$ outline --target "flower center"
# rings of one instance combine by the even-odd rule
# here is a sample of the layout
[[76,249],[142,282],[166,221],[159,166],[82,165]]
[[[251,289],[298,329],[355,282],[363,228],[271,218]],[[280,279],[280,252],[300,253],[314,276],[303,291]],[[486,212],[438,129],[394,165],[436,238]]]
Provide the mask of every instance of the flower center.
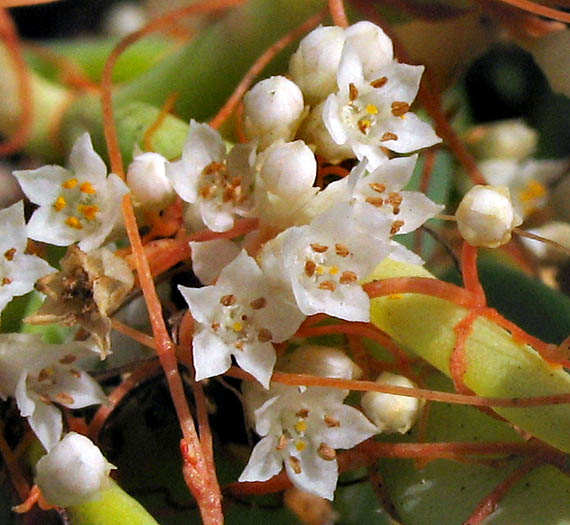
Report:
[[205,200],[210,201],[216,200],[220,205],[230,203],[235,206],[241,204],[246,198],[241,177],[231,175],[228,171],[225,163],[212,162],[203,169],[200,179],[198,190],[199,195]]

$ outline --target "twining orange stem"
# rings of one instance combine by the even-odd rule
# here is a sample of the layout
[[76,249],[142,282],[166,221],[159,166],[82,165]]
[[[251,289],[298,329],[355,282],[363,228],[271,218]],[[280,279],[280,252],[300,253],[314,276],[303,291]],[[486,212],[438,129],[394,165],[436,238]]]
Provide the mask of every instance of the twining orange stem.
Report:
[[180,449],[183,454],[183,475],[199,506],[203,522],[207,524],[223,523],[223,516],[221,506],[221,494],[217,483],[215,471],[211,473],[204,457],[185,395],[183,384],[178,369],[178,364],[173,343],[168,333],[162,314],[162,307],[155,288],[153,279],[140,237],[129,193],[123,198],[122,210],[126,228],[135,259],[138,277],[147,307],[160,362],[164,370],[179,421],[183,436]]
[[[502,456],[535,454],[542,449],[542,444],[531,442],[451,442],[429,443],[384,443],[371,440],[367,440],[350,450],[344,451],[338,455],[338,463],[340,472],[368,466],[380,458],[425,458],[436,459],[440,458],[451,459],[462,458],[467,455],[493,455]],[[284,471],[265,482],[252,482],[232,483],[224,488],[237,496],[258,495],[279,492],[292,485]]]
[[156,119],[146,131],[143,137],[143,146],[146,151],[154,151],[152,140],[154,135],[162,125],[168,115],[174,107],[179,96],[178,92],[174,92],[168,97],[163,105],[159,114]]
[[461,307],[470,308],[478,307],[479,303],[477,297],[468,290],[446,282],[431,278],[417,277],[399,277],[373,281],[363,285],[364,291],[369,295],[371,299],[384,296],[395,295],[405,293],[416,293],[428,295],[450,301]]
[[[382,384],[370,381],[351,380],[316,376],[305,374],[292,374],[274,371],[272,378],[272,382],[294,386],[315,386],[360,391],[371,391],[416,398],[424,399],[432,401],[481,407],[499,407],[522,408],[570,403],[570,393],[556,394],[545,396],[512,398],[492,397],[482,397],[474,395],[468,395],[416,388],[401,387],[392,385]],[[238,367],[232,367],[225,373],[230,376],[255,382],[255,378]]]
[[565,23],[570,23],[570,13],[565,12],[547,7],[528,0],[496,0],[494,1],[505,3],[511,5],[528,12]]
[[232,94],[224,105],[210,122],[210,126],[214,129],[219,129],[234,110],[255,79],[261,72],[279,52],[306,33],[318,25],[324,18],[325,12],[321,11],[308,19],[298,27],[284,36],[268,48],[255,62],[242,79]]
[[124,334],[143,345],[156,350],[157,346],[153,337],[131,327],[123,323],[116,319],[112,319],[111,321],[113,329],[117,330],[119,332]]
[[9,58],[12,62],[17,77],[20,108],[19,125],[11,136],[0,144],[0,155],[7,155],[15,152],[23,148],[31,136],[33,120],[33,100],[30,75],[22,53],[20,41],[14,23],[3,5],[0,9],[0,36],[4,42]]
[[153,377],[158,374],[161,369],[161,363],[155,360],[143,364],[138,367],[123,380],[108,396],[108,403],[101,405],[95,414],[88,427],[88,434],[92,440],[96,441],[103,426],[109,417],[126,395],[144,381]]
[[329,0],[329,9],[332,19],[334,25],[342,27],[348,27],[349,23],[344,6],[343,0]]
[[18,463],[18,460],[5,438],[3,433],[4,429],[2,424],[0,428],[0,451],[6,467],[11,479],[11,481],[17,492],[20,499],[25,500],[30,494],[30,487]]
[[111,170],[124,179],[124,171],[117,133],[114,123],[112,100],[112,75],[115,64],[121,54],[131,45],[147,34],[165,28],[178,21],[181,17],[228,8],[241,4],[245,0],[206,0],[171,12],[154,20],[143,28],[123,38],[116,46],[108,57],[103,70],[101,83],[102,91],[102,108],[105,138],[111,163]]
[[462,246],[461,257],[461,263],[462,275],[465,288],[471,292],[477,299],[478,306],[486,306],[486,300],[485,293],[478,277],[477,260],[478,253],[477,248],[464,241]]
[[473,330],[473,324],[475,320],[480,314],[480,309],[473,309],[459,322],[455,325],[454,329],[456,336],[456,341],[449,360],[449,367],[450,373],[455,389],[458,393],[467,394],[471,392],[465,384],[463,379],[467,369],[466,354],[466,343]]
[[541,463],[540,459],[536,457],[529,458],[498,485],[491,493],[481,500],[473,514],[464,522],[464,525],[479,525],[483,523],[485,519],[493,513],[502,499],[511,488]]

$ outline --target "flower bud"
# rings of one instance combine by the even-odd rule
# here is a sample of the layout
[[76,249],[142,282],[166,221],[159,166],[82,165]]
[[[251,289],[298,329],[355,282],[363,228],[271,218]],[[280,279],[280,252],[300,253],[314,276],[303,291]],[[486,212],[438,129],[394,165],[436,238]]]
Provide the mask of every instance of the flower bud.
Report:
[[303,115],[304,105],[302,92],[295,83],[282,76],[275,76],[257,83],[244,97],[244,122],[246,135],[251,139],[257,138],[260,150],[264,149],[274,142],[280,139],[287,141],[293,137]]
[[393,46],[391,40],[379,26],[367,21],[361,21],[347,28],[345,32],[347,42],[351,45],[358,55],[362,63],[365,78],[372,79],[380,68],[390,63],[393,59]]
[[312,187],[316,178],[317,166],[315,156],[311,150],[302,140],[288,143],[275,143],[266,150],[266,155],[261,168],[260,175],[264,182],[267,190],[275,194],[293,198],[307,189]]
[[337,89],[337,83],[336,78],[346,34],[342,28],[334,26],[332,27],[319,27],[311,32],[301,40],[298,50],[291,56],[289,67],[292,78],[301,89],[308,104],[315,105]]
[[[403,434],[407,432],[417,420],[424,404],[423,400],[411,397],[388,394],[377,392],[367,392],[362,396],[361,403],[362,408],[365,414],[370,420],[374,422],[381,432],[391,433],[398,432]],[[415,388],[416,386],[413,382],[404,376],[393,374],[389,372],[384,372],[377,378],[376,383],[402,387]]]
[[126,179],[127,183],[135,197],[144,209],[155,211],[159,211],[165,208],[173,199],[175,195],[172,185],[166,174],[166,169],[167,161],[164,157],[156,153],[148,152],[136,156],[129,166]]
[[66,507],[85,502],[96,496],[107,484],[109,472],[113,467],[104,457],[99,448],[86,437],[71,431],[50,451],[37,462],[35,481],[47,502],[55,506]]
[[471,129],[466,138],[471,148],[478,157],[486,159],[505,159],[521,161],[532,155],[536,147],[538,140],[538,133],[532,128],[527,125],[521,120],[507,120],[478,126]]
[[509,189],[504,186],[489,186],[477,185],[467,192],[456,211],[456,216],[458,228],[464,239],[471,245],[491,248],[495,248],[510,242],[512,229],[521,224],[522,220],[514,208],[511,199]]
[[340,378],[347,379],[357,379],[362,375],[362,371],[344,352],[337,348],[317,345],[305,345],[298,348],[291,353],[284,356],[278,364],[278,368],[283,371],[293,373],[301,373],[324,377]]

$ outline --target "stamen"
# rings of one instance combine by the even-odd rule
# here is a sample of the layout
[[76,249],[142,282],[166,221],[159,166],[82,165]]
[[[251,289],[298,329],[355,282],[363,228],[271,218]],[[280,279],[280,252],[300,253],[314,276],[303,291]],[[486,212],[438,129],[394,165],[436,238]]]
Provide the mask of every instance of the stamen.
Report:
[[10,278],[6,277],[4,277],[1,282],[1,286],[3,286],[11,284],[14,281]]
[[403,198],[399,193],[395,192],[391,192],[388,197],[388,202],[394,206],[399,206],[403,202]]
[[268,342],[272,340],[273,338],[271,331],[265,328],[263,328],[259,330],[258,335],[258,340],[261,342]]
[[384,201],[382,198],[378,197],[368,197],[364,200],[368,203],[376,207],[382,207],[384,203]]
[[324,421],[327,426],[327,427],[331,428],[336,427],[340,427],[340,421],[333,417],[328,415],[324,415]]
[[70,364],[74,362],[77,359],[75,355],[71,354],[67,354],[67,355],[60,359],[59,362],[59,363],[64,364]]
[[41,382],[45,381],[45,380],[49,379],[50,375],[51,375],[47,369],[43,368],[44,369],[41,369],[38,375],[38,381]]
[[243,341],[237,341],[233,343],[235,348],[238,350],[243,350],[244,346],[244,345]]
[[97,192],[91,183],[92,182],[86,182],[82,183],[79,188],[82,193],[89,194],[94,194]]
[[409,111],[410,107],[409,103],[398,101],[394,101],[391,105],[392,114],[397,117],[400,117],[404,115]]
[[385,184],[380,183],[376,182],[372,182],[374,183],[369,183],[369,187],[375,191],[375,192],[382,193],[386,190],[386,188]]
[[327,461],[331,461],[335,459],[336,459],[336,452],[334,448],[333,448],[329,445],[325,443],[321,443],[317,451],[320,457],[323,459]]
[[299,418],[307,418],[309,414],[309,410],[305,408],[303,408],[296,412],[295,416]]
[[54,209],[58,212],[62,210],[66,207],[67,204],[66,201],[63,196],[59,196],[53,205]]
[[316,263],[310,260],[308,260],[307,262],[306,260],[304,271],[305,269],[305,273],[308,277],[312,277],[314,275],[316,268]]
[[66,189],[72,189],[76,186],[78,182],[76,178],[72,178],[62,183],[62,187]]
[[400,220],[397,220],[393,222],[390,230],[390,234],[393,235],[397,233],[401,228],[404,224],[404,221]]
[[388,78],[385,76],[384,76],[370,82],[370,85],[374,88],[380,88],[384,86],[388,82]]
[[359,129],[361,133],[366,134],[370,128],[372,124],[372,120],[365,118],[363,118],[359,120],[357,124]]
[[210,175],[217,172],[225,172],[226,168],[225,164],[218,162],[213,161],[209,164],[203,169],[202,173],[205,175]]
[[349,83],[349,100],[352,101],[356,100],[358,98],[359,92],[355,85],[353,83]]
[[250,307],[255,310],[257,310],[261,309],[265,307],[267,303],[266,299],[264,297],[260,297],[250,302]]
[[335,250],[337,255],[341,257],[346,257],[350,255],[350,250],[345,245],[338,243],[336,244],[335,245]]
[[288,442],[288,440],[287,438],[283,433],[279,438],[278,442],[276,446],[276,450],[282,450],[287,446]]
[[217,187],[216,185],[205,185],[200,188],[199,193],[201,197],[207,200],[209,200],[213,198],[215,194]]
[[83,227],[78,218],[73,216],[69,216],[65,221],[65,224],[70,227],[76,229],[81,230]]
[[235,332],[241,332],[243,329],[243,323],[237,321],[233,323],[232,328]]
[[342,284],[351,284],[357,281],[358,279],[357,274],[351,271],[344,271],[341,275],[339,282]]
[[214,332],[216,332],[218,331],[220,327],[220,323],[216,322],[215,322],[211,324],[211,327]]
[[318,253],[323,253],[327,251],[328,250],[328,246],[323,245],[316,243],[314,243],[310,245],[313,251],[317,252]]
[[295,430],[300,434],[302,434],[306,432],[307,428],[307,424],[305,420],[303,419],[301,420],[299,420],[294,426]]
[[340,269],[335,265],[334,265],[330,267],[329,272],[330,275],[335,275],[339,273]]
[[55,395],[56,400],[62,404],[64,404],[69,405],[74,403],[74,398],[70,395],[64,392],[61,392]]
[[380,141],[382,142],[387,141],[394,140],[398,140],[398,136],[394,133],[390,132],[385,132],[381,137]]
[[221,305],[228,307],[234,304],[235,304],[236,300],[237,300],[234,294],[229,294],[221,297],[220,302]]
[[295,443],[295,445],[296,449],[300,452],[306,449],[306,444],[304,441],[300,440]]
[[72,368],[68,370],[69,374],[78,379],[81,377],[81,373],[77,370]]
[[79,212],[88,220],[90,221],[94,221],[99,210],[99,207],[95,205],[80,205],[78,208]]
[[333,281],[328,280],[328,281],[321,282],[318,287],[319,289],[326,290],[333,292],[336,290],[336,283]]
[[293,456],[289,456],[289,463],[292,469],[295,474],[301,474],[302,470],[300,460],[297,458]]
[[316,268],[316,271],[317,275],[321,275],[321,276],[325,273],[325,269],[322,265],[318,265]]
[[39,398],[41,402],[47,405],[51,405],[53,404],[51,400],[48,396],[42,395],[40,395]]

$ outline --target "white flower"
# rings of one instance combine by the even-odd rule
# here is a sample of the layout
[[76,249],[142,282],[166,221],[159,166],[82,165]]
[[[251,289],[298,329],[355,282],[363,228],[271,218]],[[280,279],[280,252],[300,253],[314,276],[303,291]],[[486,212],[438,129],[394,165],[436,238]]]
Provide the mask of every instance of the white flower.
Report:
[[537,210],[542,208],[547,204],[549,196],[548,185],[564,174],[568,169],[569,159],[553,160],[538,160],[530,159],[521,163],[514,160],[504,159],[489,159],[480,163],[479,167],[488,183],[495,186],[508,186],[511,192],[514,204],[518,213],[525,217]]
[[263,251],[260,257],[269,256],[268,260],[262,263],[265,272],[269,274],[272,264],[275,268],[274,275],[282,280],[284,286],[290,287],[300,310],[307,315],[323,312],[336,317],[352,321],[369,321],[369,298],[358,282],[363,279],[388,255],[391,249],[387,241],[374,239],[358,230],[352,214],[352,206],[348,203],[343,203],[320,215],[309,225],[288,228],[273,243],[282,243],[280,252]]
[[[379,392],[367,392],[362,396],[361,405],[366,416],[375,423],[380,432],[392,433],[397,432],[403,434],[407,432],[418,419],[425,402],[418,398],[388,394]],[[416,388],[416,385],[406,377],[385,371],[376,379],[376,383],[411,388]]]
[[336,449],[349,449],[375,434],[377,430],[358,409],[342,404],[349,392],[342,390],[316,387],[302,388],[273,385],[265,395],[254,387],[244,391],[244,401],[254,421],[256,432],[263,438],[256,444],[248,463],[238,481],[265,481],[279,473],[284,463],[290,481],[299,489],[332,500],[338,477],[338,467],[336,459]]
[[515,210],[511,201],[509,189],[504,186],[489,186],[477,185],[470,189],[463,198],[456,211],[457,226],[464,239],[473,246],[480,246],[494,248],[510,242],[512,229],[521,224],[522,220]]
[[370,80],[365,79],[362,61],[348,41],[344,48],[337,78],[338,93],[330,95],[326,100],[322,111],[324,123],[331,137],[336,144],[350,147],[354,156],[360,160],[367,156],[372,170],[387,156],[382,152],[381,146],[399,153],[408,153],[441,142],[430,125],[424,122],[413,113],[409,112],[410,106],[417,93],[421,76],[424,68],[420,66],[412,66],[392,61],[379,69],[376,73],[377,77]]
[[263,385],[267,387],[274,367],[276,356],[271,342],[282,342],[294,334],[304,317],[297,309],[281,301],[277,294],[269,289],[265,278],[255,260],[242,251],[230,264],[223,269],[215,285],[198,288],[178,287],[190,307],[191,313],[197,324],[193,340],[194,365],[196,370],[196,381],[224,373],[230,366],[232,354],[239,366],[251,374]]
[[274,142],[280,139],[287,141],[292,139],[303,115],[304,105],[302,92],[295,83],[282,76],[274,76],[257,83],[244,97],[244,123],[246,135],[251,139],[257,139],[259,149],[263,150]]
[[307,103],[314,105],[336,90],[336,77],[345,40],[345,31],[341,27],[334,26],[330,27],[319,27],[307,34],[301,41],[298,50],[291,56],[289,67],[292,78],[302,91]]
[[32,290],[36,281],[43,276],[56,271],[44,260],[36,256],[26,254],[27,237],[24,219],[23,201],[19,201],[8,208],[0,210],[0,222],[3,227],[3,234],[0,238],[0,312],[13,297],[25,294]]
[[227,231],[233,227],[235,215],[245,216],[252,208],[251,189],[254,179],[255,145],[238,145],[226,156],[226,148],[220,134],[205,124],[199,124],[192,120],[188,136],[184,145],[181,160],[168,164],[167,173],[177,194],[186,202],[191,203],[194,212],[210,230],[217,232]]
[[45,455],[37,462],[35,481],[41,491],[44,498],[49,504],[64,507],[80,504],[97,497],[101,490],[105,489],[109,483],[109,471],[115,467],[107,461],[99,449],[89,438],[74,432],[70,432]]
[[4,399],[9,396],[15,398],[22,416],[27,418],[31,427],[46,450],[50,450],[59,441],[62,430],[62,418],[59,410],[53,403],[58,403],[68,408],[75,409],[105,402],[106,398],[98,383],[87,374],[74,365],[77,360],[88,356],[97,351],[93,344],[81,342],[73,342],[59,345],[44,343],[37,334],[0,334],[0,396]]
[[145,209],[156,211],[160,211],[171,203],[175,195],[171,182],[166,174],[167,159],[158,153],[148,152],[136,155],[128,168],[126,179],[128,185],[139,204]]
[[214,284],[223,268],[236,258],[240,251],[238,244],[227,239],[215,239],[215,240],[199,242],[190,242],[192,265],[192,270],[202,284],[207,285]]
[[69,158],[70,170],[55,165],[45,166],[35,170],[18,171],[14,173],[27,197],[39,207],[32,216],[27,226],[29,238],[61,246],[66,246],[79,242],[79,247],[86,252],[100,247],[121,217],[121,199],[128,191],[128,187],[115,173],[108,176],[104,162],[94,150],[89,136],[86,132],[78,138],[73,147]]

